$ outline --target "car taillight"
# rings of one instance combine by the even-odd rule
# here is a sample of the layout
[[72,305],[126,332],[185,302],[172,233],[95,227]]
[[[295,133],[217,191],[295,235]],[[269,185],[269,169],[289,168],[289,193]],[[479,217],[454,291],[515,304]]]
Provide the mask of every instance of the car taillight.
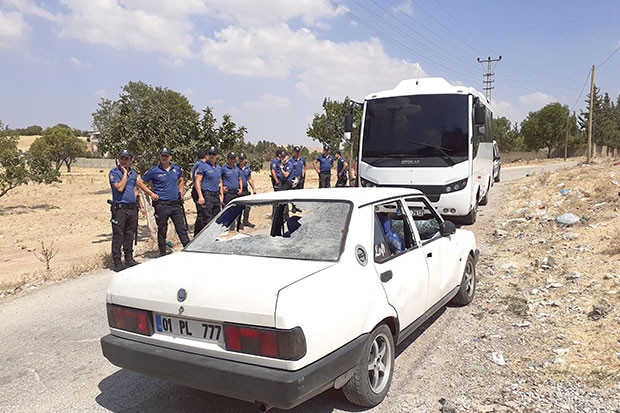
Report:
[[224,327],[226,350],[244,353],[288,360],[297,360],[304,356],[306,352],[306,348],[305,337],[302,330],[298,327],[288,330],[261,328],[229,324],[225,324]]
[[108,320],[110,327],[145,335],[150,336],[153,334],[153,326],[151,313],[148,311],[131,308],[107,303],[107,310]]

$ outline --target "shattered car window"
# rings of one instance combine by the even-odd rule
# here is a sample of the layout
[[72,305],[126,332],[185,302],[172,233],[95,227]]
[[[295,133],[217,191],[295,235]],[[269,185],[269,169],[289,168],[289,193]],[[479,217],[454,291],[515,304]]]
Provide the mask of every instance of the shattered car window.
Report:
[[[185,251],[225,254],[328,261],[338,261],[346,234],[346,228],[351,210],[351,204],[343,201],[317,201],[258,203],[237,203],[233,202],[200,233],[198,237],[186,247]],[[245,224],[243,217],[245,208],[249,208],[249,220],[253,226]]]

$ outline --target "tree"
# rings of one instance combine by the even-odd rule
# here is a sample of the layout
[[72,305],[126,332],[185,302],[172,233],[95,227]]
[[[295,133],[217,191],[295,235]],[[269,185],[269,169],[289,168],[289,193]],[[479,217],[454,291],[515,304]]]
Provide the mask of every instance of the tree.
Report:
[[518,123],[511,124],[511,121],[504,117],[493,118],[493,126],[492,128],[495,140],[497,141],[500,151],[506,152],[511,151],[519,150],[517,142],[517,137],[519,136]]
[[114,156],[123,148],[133,151],[136,170],[145,172],[158,159],[161,148],[168,147],[174,151],[175,163],[179,164],[188,177],[188,169],[194,162],[196,153],[191,144],[199,136],[199,116],[185,96],[163,87],[153,87],[142,82],[129,82],[122,90],[118,100],[102,99],[96,112],[93,113],[93,125],[100,133],[99,150]]
[[58,124],[55,126],[44,130],[42,136],[36,139],[32,144],[30,148],[30,153],[34,156],[45,158],[54,163],[56,171],[59,171],[63,163],[67,166],[67,172],[71,172],[71,164],[78,157],[83,155],[85,151],[85,144],[74,135],[73,129],[66,125],[62,124]]
[[328,144],[334,150],[341,148],[346,152],[350,150],[351,144],[356,150],[359,135],[360,115],[360,111],[355,111],[354,129],[351,135],[351,140],[345,141],[345,137],[344,123],[345,115],[351,112],[352,101],[347,96],[343,102],[333,101],[329,98],[325,98],[322,105],[325,113],[321,114],[315,114],[312,123],[307,129],[306,134],[314,140],[318,141],[323,145]]
[[526,149],[535,151],[543,148],[547,148],[547,157],[550,157],[552,149],[556,147],[563,146],[567,138],[567,125],[569,138],[579,133],[575,116],[569,117],[569,107],[556,102],[547,105],[538,111],[529,113],[527,118],[521,123],[521,134],[523,138]]
[[129,82],[117,100],[102,99],[96,112],[93,113],[93,125],[100,133],[99,150],[114,156],[123,148],[127,148],[133,152],[136,170],[143,172],[158,161],[161,148],[166,147],[172,149],[175,163],[181,166],[186,179],[188,178],[198,150],[216,145],[222,154],[243,143],[247,129],[243,126],[237,126],[232,120],[229,114],[224,115],[221,126],[217,126],[217,121],[210,106],[202,111],[202,117],[194,109],[186,97],[179,93],[165,88],[153,87],[142,82]]
[[6,195],[6,193],[20,185],[27,184],[28,182],[45,183],[58,182],[59,173],[53,169],[49,160],[31,154],[27,155],[19,151],[17,147],[18,137],[9,133],[7,128],[0,122],[0,197]]

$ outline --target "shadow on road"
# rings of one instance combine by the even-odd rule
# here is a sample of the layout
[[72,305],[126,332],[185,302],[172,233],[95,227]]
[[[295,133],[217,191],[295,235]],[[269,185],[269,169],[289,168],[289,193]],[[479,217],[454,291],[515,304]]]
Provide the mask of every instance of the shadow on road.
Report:
[[395,357],[399,357],[407,348],[412,343],[418,339],[429,327],[445,313],[446,308],[445,306],[440,309],[428,319],[424,323],[402,342],[397,346],[396,351]]
[[[96,398],[96,402],[104,408],[112,412],[139,412],[162,413],[179,412],[190,413],[194,412],[207,413],[258,413],[258,407],[254,404],[182,386],[174,385],[164,381],[122,369],[103,379],[98,386],[101,392]],[[336,410],[344,412],[363,412],[369,410],[350,404],[339,390],[331,389],[291,410],[270,409],[269,413],[330,413]]]

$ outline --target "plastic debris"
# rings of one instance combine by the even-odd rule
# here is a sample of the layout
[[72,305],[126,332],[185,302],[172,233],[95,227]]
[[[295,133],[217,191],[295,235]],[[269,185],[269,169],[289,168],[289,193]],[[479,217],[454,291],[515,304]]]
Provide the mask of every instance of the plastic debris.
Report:
[[566,213],[559,216],[555,219],[555,222],[560,226],[568,226],[573,225],[579,222],[580,218],[574,214],[570,213]]
[[501,366],[505,365],[506,363],[502,353],[500,352],[494,352],[491,354],[491,358],[494,363]]

